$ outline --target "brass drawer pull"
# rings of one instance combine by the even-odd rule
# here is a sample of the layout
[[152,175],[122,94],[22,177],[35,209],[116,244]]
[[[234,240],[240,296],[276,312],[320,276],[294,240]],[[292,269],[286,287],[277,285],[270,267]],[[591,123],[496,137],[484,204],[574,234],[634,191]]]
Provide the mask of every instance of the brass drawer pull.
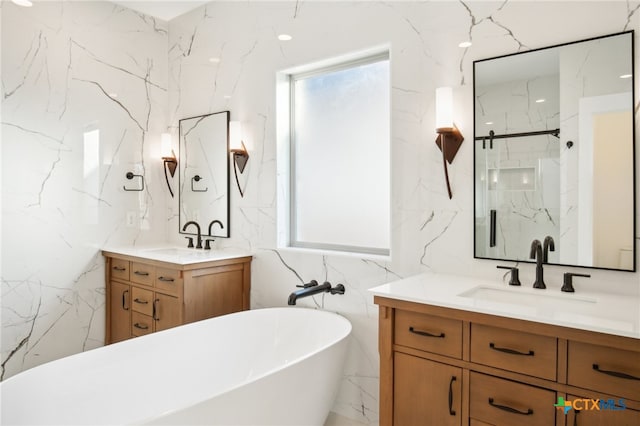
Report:
[[174,278],[161,276],[157,278],[159,281],[168,282],[174,282],[175,280]]
[[119,272],[126,271],[126,268],[125,267],[121,267],[115,266],[112,268],[116,271],[121,271]]
[[624,379],[640,381],[640,377],[638,377],[625,373],[600,369],[598,364],[593,364],[592,369],[600,373]]
[[415,328],[413,327],[409,327],[409,331],[412,333],[427,337],[444,338],[446,334],[442,333],[438,334],[434,334],[427,332],[413,329]]
[[144,324],[135,323],[134,326],[135,327],[142,330],[148,330],[149,326],[148,326]]
[[135,271],[134,274],[141,276],[149,276],[149,273],[144,271]]
[[450,381],[449,388],[448,400],[449,408],[449,413],[451,416],[455,416],[457,411],[453,410],[453,382],[457,380],[456,376],[452,376]]
[[507,348],[498,347],[493,343],[489,343],[489,347],[494,350],[514,355],[529,356],[534,356],[534,351],[530,350],[527,352],[522,352],[515,350]]
[[148,304],[149,302],[145,300],[142,300],[138,298],[134,299],[134,303],[135,302],[139,304]]
[[494,403],[494,399],[489,397],[488,402],[491,406],[499,409],[505,411],[515,414],[524,415],[531,415],[533,414],[533,410],[529,408],[526,412],[518,410],[514,408],[504,405],[502,405]]

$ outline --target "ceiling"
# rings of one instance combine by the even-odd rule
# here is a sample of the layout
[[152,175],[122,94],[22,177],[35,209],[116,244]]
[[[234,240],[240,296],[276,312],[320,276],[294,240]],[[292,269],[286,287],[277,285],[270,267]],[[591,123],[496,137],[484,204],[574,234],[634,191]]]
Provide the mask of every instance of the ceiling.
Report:
[[207,3],[211,1],[185,0],[112,0],[112,2],[146,14],[163,20],[168,21],[176,17],[192,10],[203,4]]

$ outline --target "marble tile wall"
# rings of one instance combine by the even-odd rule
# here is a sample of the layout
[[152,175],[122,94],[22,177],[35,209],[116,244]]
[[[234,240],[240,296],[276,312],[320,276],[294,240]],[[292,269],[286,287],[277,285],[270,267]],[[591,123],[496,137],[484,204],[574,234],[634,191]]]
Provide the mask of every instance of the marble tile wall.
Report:
[[[108,2],[38,2],[33,8],[24,8],[2,1],[2,272],[2,332],[0,377],[5,378],[35,365],[103,345],[105,316],[104,262],[99,249],[107,243],[130,244],[166,239],[166,191],[160,162],[159,137],[166,129],[168,93],[166,45],[168,39],[167,24]],[[125,192],[123,186],[136,187],[140,182],[124,178],[128,170],[145,176],[145,191]]]
[[[159,162],[159,136],[169,124],[176,146],[178,119],[224,110],[243,123],[244,139],[251,156],[243,177],[244,198],[231,186],[231,238],[216,240],[217,247],[239,247],[253,252],[252,307],[283,306],[296,284],[313,279],[344,283],[347,294],[302,300],[300,306],[320,307],[345,315],[354,325],[350,354],[334,412],[366,424],[378,423],[377,311],[368,288],[427,270],[502,279],[493,262],[473,260],[473,117],[472,60],[639,27],[640,2],[525,2],[508,0],[496,2],[320,2],[316,1],[254,2],[214,2],[166,23],[104,2],[49,2],[42,8],[26,10],[2,2],[2,313],[2,364],[5,377],[39,363],[102,345],[104,323],[104,271],[98,249],[105,243],[136,243],[166,239],[185,244],[178,232],[177,199],[169,200]],[[303,253],[277,248],[275,74],[278,70],[390,43],[392,68],[392,256],[390,260]],[[457,125],[467,139],[449,170],[454,197],[447,198],[439,152],[434,143],[434,88],[445,85],[454,86]],[[640,274],[593,270],[585,287],[628,294],[640,294]],[[82,133],[100,127],[101,140],[98,188],[85,179]],[[128,170],[146,173],[147,191],[133,194],[122,190]],[[565,268],[549,267],[546,272],[549,289],[559,288]],[[534,267],[522,265],[522,283],[533,282]],[[136,213],[135,227],[126,227],[128,212]],[[275,36],[287,32],[295,38],[284,44]],[[472,38],[473,46],[462,50],[457,43]]]
[[[300,300],[299,306],[320,307],[346,315],[354,325],[350,355],[334,412],[367,424],[376,424],[378,417],[377,309],[366,289],[423,271],[477,275],[500,281],[495,262],[473,260],[473,115],[472,64],[475,60],[639,27],[640,2],[505,2],[456,1],[430,2],[324,2],[308,1],[274,2],[214,2],[169,22],[169,120],[174,128],[180,118],[229,109],[233,120],[242,120],[245,141],[251,156],[244,175],[245,197],[241,198],[232,184],[231,205],[231,239],[215,241],[218,247],[240,247],[255,253],[252,269],[252,307],[285,306],[288,294],[300,283],[313,279],[345,283],[347,294]],[[277,71],[386,44],[391,45],[392,105],[392,259],[386,260],[305,253],[277,248],[277,175],[276,161],[275,78]],[[446,85],[455,87],[456,124],[467,138],[449,170],[454,199],[447,199],[439,151],[434,144],[434,88]],[[593,270],[589,286],[603,290],[639,294],[640,274]],[[560,290],[562,273],[571,268],[547,267],[548,284]],[[522,283],[533,282],[534,266],[521,266]],[[293,40],[281,43],[276,36],[284,32],[293,36]],[[457,43],[471,38],[474,46],[462,50]],[[177,219],[170,213],[170,229],[177,229]],[[543,22],[555,31],[543,31],[539,24]],[[179,244],[183,243],[177,233],[172,235]],[[176,202],[169,209],[177,212]]]

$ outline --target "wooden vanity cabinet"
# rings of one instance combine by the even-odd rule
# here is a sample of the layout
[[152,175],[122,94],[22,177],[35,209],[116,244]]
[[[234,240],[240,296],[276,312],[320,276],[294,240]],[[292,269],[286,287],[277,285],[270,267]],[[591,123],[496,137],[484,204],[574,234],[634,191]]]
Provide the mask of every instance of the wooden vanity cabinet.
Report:
[[[375,296],[375,303],[379,305],[380,405],[380,426],[445,425],[497,426],[502,425],[580,426],[587,425],[640,425],[640,379],[640,341],[636,339],[422,304]],[[557,408],[558,397],[571,401],[586,398],[606,400],[605,407],[621,401],[625,408],[577,411]]]
[[250,308],[250,256],[186,265],[173,264],[151,260],[110,252],[103,252],[106,260],[106,294],[107,302],[106,345],[196,321],[248,309]]

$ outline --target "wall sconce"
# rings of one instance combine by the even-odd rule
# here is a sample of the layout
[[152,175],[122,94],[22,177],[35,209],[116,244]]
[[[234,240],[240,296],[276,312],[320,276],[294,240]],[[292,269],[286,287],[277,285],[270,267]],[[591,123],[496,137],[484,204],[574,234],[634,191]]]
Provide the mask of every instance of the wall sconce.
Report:
[[174,196],[168,177],[168,170],[172,178],[175,174],[178,163],[174,152],[171,146],[171,134],[167,133],[163,133],[161,136],[161,152],[165,177],[172,199]]
[[229,125],[230,135],[230,152],[233,156],[234,172],[236,183],[241,196],[242,198],[244,195],[243,191],[239,182],[238,169],[241,175],[244,171],[249,158],[249,155],[242,140],[241,129],[241,123],[238,121],[231,121]]
[[457,153],[465,137],[463,137],[453,122],[453,92],[451,87],[442,87],[436,89],[436,132],[438,136],[435,142],[439,149],[442,151],[444,172],[449,198],[452,199],[452,193],[448,174],[447,161],[451,164]]

